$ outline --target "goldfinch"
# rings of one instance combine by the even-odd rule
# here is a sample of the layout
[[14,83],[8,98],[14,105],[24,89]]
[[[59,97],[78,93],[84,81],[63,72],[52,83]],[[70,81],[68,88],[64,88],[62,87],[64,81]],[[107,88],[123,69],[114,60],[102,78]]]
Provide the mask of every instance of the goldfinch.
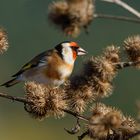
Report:
[[78,55],[85,55],[86,53],[86,51],[80,47],[79,46],[76,42],[69,41],[65,41],[55,46],[55,48],[44,52],[35,57],[21,68],[17,73],[13,75],[14,79],[11,80],[1,85],[2,86],[9,87],[14,85],[22,81],[34,81],[41,84],[44,84],[56,87],[60,86],[71,74],[74,66],[74,63]]

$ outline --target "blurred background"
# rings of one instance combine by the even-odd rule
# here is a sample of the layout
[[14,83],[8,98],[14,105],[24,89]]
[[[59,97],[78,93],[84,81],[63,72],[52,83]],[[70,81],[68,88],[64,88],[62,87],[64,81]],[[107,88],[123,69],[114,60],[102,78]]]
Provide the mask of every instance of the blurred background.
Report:
[[[17,72],[22,65],[28,61],[33,57],[39,53],[45,50],[52,48],[57,44],[63,41],[68,40],[72,40],[76,41],[85,49],[89,52],[88,56],[78,59],[75,66],[75,72],[80,72],[81,61],[92,55],[96,56],[100,54],[104,48],[108,45],[115,44],[121,46],[124,39],[129,36],[136,34],[140,34],[140,24],[104,19],[95,19],[90,26],[88,35],[83,31],[78,37],[74,39],[69,37],[65,37],[62,33],[49,23],[47,17],[48,9],[48,5],[53,1],[49,0],[0,0],[0,25],[6,29],[8,33],[9,43],[10,47],[7,52],[0,56],[0,84],[10,79],[10,76]],[[0,140],[45,140],[49,139],[52,140],[60,140],[64,139],[69,140],[77,140],[76,136],[72,136],[68,134],[64,131],[64,127],[71,128],[75,121],[72,116],[67,115],[67,117],[57,120],[53,118],[48,118],[41,122],[30,117],[27,112],[24,111],[24,107],[22,103],[13,102],[2,98],[0,98]],[[118,76],[114,80],[114,92],[110,97],[103,100],[106,104],[114,106],[119,108],[126,114],[136,117],[137,111],[135,104],[136,100],[140,99],[140,71],[133,68],[127,68],[119,72]],[[125,10],[118,6],[96,0],[96,12],[117,15],[121,15],[135,17],[129,13]],[[23,83],[22,83],[7,89],[0,86],[0,92],[8,93],[8,94],[16,96],[23,96],[24,92]],[[124,0],[136,9],[140,11],[140,0]]]

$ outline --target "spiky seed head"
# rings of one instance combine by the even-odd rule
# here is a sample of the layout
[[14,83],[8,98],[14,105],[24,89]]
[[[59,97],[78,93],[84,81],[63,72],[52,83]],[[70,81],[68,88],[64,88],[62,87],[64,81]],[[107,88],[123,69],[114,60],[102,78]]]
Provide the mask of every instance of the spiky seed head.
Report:
[[124,138],[124,139],[132,134],[134,134],[138,128],[133,118],[124,116],[121,111],[116,109],[116,108],[110,106],[106,106],[106,105],[101,103],[96,103],[92,109],[92,114],[89,120],[89,124],[87,124],[87,128],[89,133],[89,136],[92,138],[101,140],[104,139],[108,138],[108,136],[113,136],[117,135],[116,139],[118,139],[118,136],[120,136]]
[[[133,35],[135,36],[128,37],[128,38],[124,40],[124,45],[125,51],[126,51],[128,56],[130,60],[130,61],[135,62],[140,61],[140,35]],[[139,63],[135,65],[137,68],[140,68],[140,63]]]
[[64,98],[64,91],[61,89],[54,88],[43,86],[45,85],[38,84],[34,82],[29,82],[25,84],[25,90],[26,94],[25,96],[28,101],[32,103],[30,104],[25,104],[25,108],[27,112],[33,116],[35,118],[42,119],[51,115],[54,116],[59,117],[64,116],[64,113],[62,109],[65,109],[67,107],[66,102],[67,101],[63,100]]
[[94,100],[94,96],[92,92],[92,87],[89,87],[86,85],[82,86],[78,86],[80,87],[78,89],[70,88],[69,89],[66,93],[67,93],[67,96],[69,100],[69,108],[74,111],[79,113],[83,113],[88,103]]
[[9,47],[7,34],[5,30],[6,29],[4,29],[0,27],[0,54],[5,53],[3,52],[7,51],[8,47]]
[[110,95],[111,95],[113,88],[112,84],[110,82],[106,82],[102,81],[99,79],[95,77],[94,80],[94,87],[93,91],[96,96],[96,98],[104,98],[109,96]]
[[40,85],[38,84],[33,83],[35,82],[29,82],[25,84],[25,90],[26,94],[25,96],[28,101],[34,103],[32,104],[25,104],[25,108],[27,112],[28,111],[34,118],[43,119],[45,116],[46,118],[47,113],[47,109],[46,108],[47,104],[46,103],[47,96],[48,95],[44,94],[45,89]]
[[110,46],[108,46],[104,51],[104,57],[108,60],[113,63],[117,63],[120,62],[120,47],[112,45]]
[[92,57],[85,63],[84,68],[84,74],[85,74],[90,77],[92,76],[96,76],[97,77],[103,81],[111,81],[115,76],[117,71],[115,66],[114,63],[113,63],[105,57],[104,56],[100,56],[98,57]]
[[87,127],[89,134],[88,134],[90,138],[94,139],[98,139],[101,140],[106,138],[108,133],[108,128],[102,123],[101,122],[103,116],[101,116],[95,115],[97,116],[92,116],[89,121],[89,125],[88,123]]
[[113,109],[112,111],[106,114],[102,120],[104,125],[108,128],[110,129],[110,128],[114,130],[114,129],[118,129],[120,127],[122,120],[122,113],[119,111],[115,110],[115,112]]
[[123,119],[122,123],[120,128],[124,136],[125,134],[127,137],[127,135],[135,133],[138,128],[138,126],[136,122],[132,117],[128,116],[124,116]]
[[109,107],[102,103],[98,103],[94,104],[91,108],[92,116],[97,116],[95,115],[99,116],[104,115],[111,111],[112,109],[113,108]]
[[53,22],[56,25],[67,35],[69,35],[75,37],[80,33],[80,29],[84,27],[87,27],[92,20],[93,18],[94,9],[94,5],[92,0],[88,1],[84,0],[71,0],[73,1],[68,0],[66,1],[59,1],[54,3],[49,6],[49,20]]

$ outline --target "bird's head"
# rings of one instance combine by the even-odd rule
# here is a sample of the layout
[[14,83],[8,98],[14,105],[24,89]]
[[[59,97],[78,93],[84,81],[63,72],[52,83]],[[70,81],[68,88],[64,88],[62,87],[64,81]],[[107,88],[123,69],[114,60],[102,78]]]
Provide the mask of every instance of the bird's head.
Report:
[[84,55],[87,53],[84,49],[83,49],[75,42],[69,41],[65,41],[67,42],[63,42],[57,45],[55,48],[58,52],[59,54],[66,63],[73,64],[77,57],[77,56]]

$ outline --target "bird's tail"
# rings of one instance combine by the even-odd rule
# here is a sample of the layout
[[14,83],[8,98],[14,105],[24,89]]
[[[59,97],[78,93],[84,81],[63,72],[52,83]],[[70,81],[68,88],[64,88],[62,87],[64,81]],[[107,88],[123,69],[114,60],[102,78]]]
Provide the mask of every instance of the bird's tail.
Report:
[[13,79],[1,85],[0,86],[10,87],[20,82],[21,81],[16,78]]

